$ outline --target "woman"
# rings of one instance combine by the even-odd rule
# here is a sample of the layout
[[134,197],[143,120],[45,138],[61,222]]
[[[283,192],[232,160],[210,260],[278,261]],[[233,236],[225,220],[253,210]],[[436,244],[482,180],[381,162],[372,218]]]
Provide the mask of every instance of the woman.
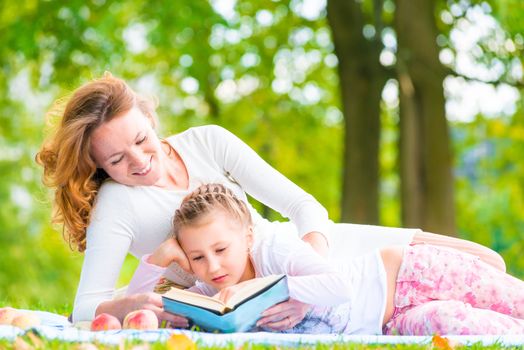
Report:
[[[55,210],[54,221],[64,225],[64,235],[71,247],[85,253],[84,262],[72,316],[75,322],[94,319],[95,315],[105,312],[123,319],[128,312],[140,308],[152,309],[161,320],[166,320],[177,326],[186,326],[186,319],[163,312],[160,296],[152,293],[133,295],[113,300],[114,286],[127,252],[138,258],[152,251],[169,236],[173,210],[187,194],[202,183],[223,183],[236,190],[236,194],[246,201],[246,193],[289,218],[291,223],[271,223],[264,219],[250,206],[255,224],[255,233],[267,230],[298,234],[321,254],[330,254],[334,259],[390,244],[404,244],[425,242],[456,247],[480,256],[489,263],[504,269],[503,260],[494,252],[477,244],[413,230],[330,223],[325,209],[313,198],[266,163],[243,142],[222,128],[215,126],[193,128],[161,141],[154,131],[156,116],[153,104],[134,93],[124,81],[107,74],[102,78],[88,83],[75,91],[60,114],[61,121],[52,135],[43,145],[36,158],[37,162],[44,167],[44,184],[55,189]],[[180,248],[177,257],[165,277],[184,287],[191,286],[195,280],[188,271],[189,263]],[[306,311],[303,304],[284,303],[274,310],[281,319],[290,316],[298,323]],[[328,252],[328,247],[338,247],[339,251]],[[364,250],[363,241],[369,245]]]

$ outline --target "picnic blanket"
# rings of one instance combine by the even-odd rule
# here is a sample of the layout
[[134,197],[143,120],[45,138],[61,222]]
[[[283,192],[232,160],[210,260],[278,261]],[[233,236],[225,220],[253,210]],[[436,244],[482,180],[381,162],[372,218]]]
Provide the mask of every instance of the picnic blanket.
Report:
[[[163,329],[146,331],[130,330],[120,330],[93,332],[76,328],[64,316],[42,311],[28,311],[37,313],[43,324],[25,331],[16,327],[0,325],[0,338],[11,340],[30,331],[50,340],[56,339],[68,342],[95,342],[107,344],[119,344],[127,340],[138,340],[150,342],[165,341],[173,334],[184,334],[193,341],[208,346],[226,346],[230,344],[239,345],[247,343],[254,343],[285,346],[312,344],[320,343],[325,344],[330,343],[351,342],[365,344],[428,344],[432,341],[432,336],[393,336],[375,335],[297,334],[284,334],[264,332],[246,333],[218,334],[185,330]],[[446,336],[449,340],[465,345],[480,343],[484,345],[518,346],[524,344],[524,334],[520,335],[485,336]]]

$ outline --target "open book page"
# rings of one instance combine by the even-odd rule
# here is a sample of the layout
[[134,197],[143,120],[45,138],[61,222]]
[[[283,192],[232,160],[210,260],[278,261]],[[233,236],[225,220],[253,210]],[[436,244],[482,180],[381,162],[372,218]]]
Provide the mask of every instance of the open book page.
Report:
[[283,275],[272,275],[269,276],[258,278],[251,281],[240,289],[228,300],[227,304],[225,304],[216,297],[211,297],[184,290],[173,288],[164,294],[163,296],[169,299],[175,300],[180,302],[223,313],[233,309],[238,305],[247,300],[257,295],[283,278]]
[[162,298],[164,309],[167,312],[187,317],[193,324],[199,327],[203,330],[224,332],[228,333],[233,332],[243,332],[251,330],[260,318],[263,311],[272,306],[289,299],[289,291],[287,283],[287,279],[285,275],[281,275],[264,280],[251,286],[246,285],[250,291],[244,291],[241,293],[248,296],[238,302],[232,310],[227,310],[221,313],[208,307],[212,304],[216,305],[221,304],[218,300],[208,297],[189,292],[181,293],[174,291],[175,297],[179,297],[182,294],[192,294],[198,297],[192,301],[201,302],[211,299],[211,302],[206,307],[194,305],[188,302],[170,298],[164,294]]
[[164,297],[197,306],[208,309],[217,311],[223,313],[226,309],[226,305],[221,301],[215,298],[181,289],[172,288],[162,296]]
[[237,305],[257,294],[257,293],[266,289],[266,287],[273,285],[277,281],[281,279],[283,275],[272,275],[268,276],[257,278],[251,281],[233,295],[229,299],[226,304],[227,309],[234,309],[236,305]]

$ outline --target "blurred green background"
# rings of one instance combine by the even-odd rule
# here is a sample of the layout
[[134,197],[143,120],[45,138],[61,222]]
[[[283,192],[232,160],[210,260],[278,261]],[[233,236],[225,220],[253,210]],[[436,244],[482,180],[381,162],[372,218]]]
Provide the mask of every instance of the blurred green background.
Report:
[[[343,217],[343,183],[359,172],[353,168],[348,174],[344,156],[345,122],[348,102],[341,97],[340,54],[333,41],[334,25],[328,19],[328,7],[342,1],[302,0],[128,1],[85,0],[55,1],[0,1],[0,305],[50,309],[66,308],[73,303],[83,255],[71,252],[61,236],[61,228],[50,225],[51,193],[41,185],[41,170],[33,159],[47,131],[45,114],[55,100],[65,96],[81,84],[108,71],[127,80],[135,90],[159,99],[160,135],[167,136],[193,126],[212,123],[222,125],[241,137],[271,164],[317,198],[336,221]],[[524,4],[519,0],[483,1],[420,1],[431,7],[439,60],[446,75],[439,85],[444,87],[446,113],[450,137],[457,236],[488,245],[502,254],[511,273],[524,278],[524,194],[524,107],[522,102],[524,37],[523,30]],[[394,74],[381,82],[380,118],[378,219],[371,222],[389,226],[403,226],[399,162],[399,83]],[[377,59],[384,71],[398,70],[395,14],[403,6],[400,1],[343,0],[356,6],[347,13],[347,22],[358,23],[360,39],[378,44]],[[126,284],[137,262],[128,258],[118,285]],[[266,216],[278,218],[270,209],[259,206]]]

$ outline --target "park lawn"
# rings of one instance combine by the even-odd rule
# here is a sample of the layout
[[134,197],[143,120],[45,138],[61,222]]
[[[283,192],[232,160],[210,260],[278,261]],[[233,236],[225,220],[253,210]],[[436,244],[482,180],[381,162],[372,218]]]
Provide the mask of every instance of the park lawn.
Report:
[[[395,349],[418,350],[426,350],[477,349],[489,350],[494,349],[523,349],[524,347],[520,346],[504,346],[497,344],[486,346],[479,344],[474,344],[468,347],[457,344],[450,344],[447,339],[438,336],[434,336],[432,342],[428,344],[373,344],[349,343],[334,343],[310,345],[303,345],[294,347],[256,344],[244,344],[240,346],[229,345],[220,347],[214,346],[204,346],[200,344],[195,344],[183,336],[174,336],[173,338],[180,337],[184,338],[181,343],[179,338],[164,342],[150,342],[130,341],[117,345],[109,345],[98,343],[88,343],[68,342],[56,340],[49,340],[40,337],[36,334],[32,332],[27,332],[26,334],[17,338],[13,341],[4,339],[0,339],[0,350],[38,350],[42,349],[59,350],[65,349],[78,350],[125,350],[158,350],[162,349],[175,350],[181,350],[206,349],[215,350],[222,349],[235,350],[239,349],[246,350],[279,349],[277,350],[292,349],[324,350],[333,349],[339,350],[368,349],[376,349],[391,350]],[[71,309],[70,305],[65,305],[61,307],[50,310],[40,305],[37,307],[28,307],[28,305],[13,305],[13,307],[49,311],[57,314],[68,315]],[[6,303],[0,303],[0,307],[7,306]],[[182,346],[184,344],[190,347]]]
[[[276,349],[280,350],[289,349],[300,349],[323,350],[333,349],[337,350],[368,349],[375,349],[388,350],[386,349],[427,350],[478,349],[488,350],[493,349],[522,349],[522,346],[516,346],[506,347],[496,344],[488,346],[484,346],[481,344],[474,344],[470,346],[462,346],[458,344],[450,344],[447,339],[436,336],[430,344],[371,344],[349,343],[336,343],[296,346],[297,347],[286,346],[264,345],[258,344],[254,345],[246,343],[240,346],[230,345],[221,347],[203,346],[199,344],[195,344],[183,336],[178,335],[174,341],[158,342],[151,343],[136,341],[132,341],[124,342],[118,345],[109,345],[97,343],[88,343],[68,342],[42,339],[32,332],[28,332],[23,336],[19,337],[13,341],[0,340],[0,349],[27,350],[47,349],[54,350],[70,349],[75,350],[94,350],[98,349],[111,350],[158,350],[163,349],[176,350],[210,349],[249,350]],[[180,343],[180,337],[185,338]]]

